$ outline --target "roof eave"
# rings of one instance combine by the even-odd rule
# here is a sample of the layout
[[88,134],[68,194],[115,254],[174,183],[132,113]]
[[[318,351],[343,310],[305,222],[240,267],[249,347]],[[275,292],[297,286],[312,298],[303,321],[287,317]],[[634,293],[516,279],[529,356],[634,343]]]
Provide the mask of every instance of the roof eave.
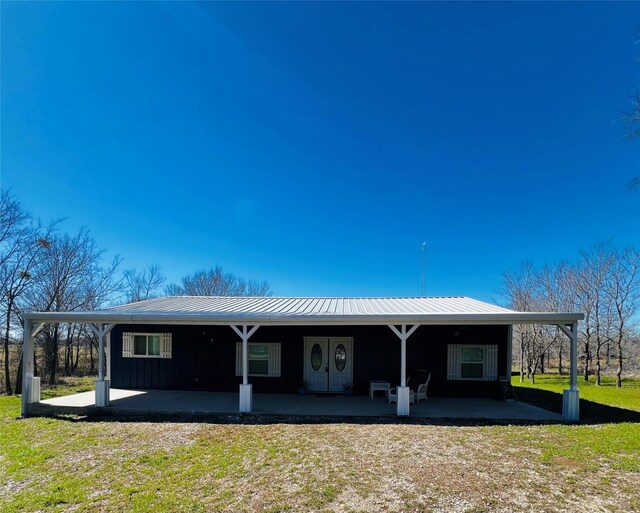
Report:
[[387,315],[297,315],[251,314],[193,313],[169,312],[130,312],[94,311],[92,312],[28,312],[23,315],[24,319],[38,322],[131,324],[216,325],[244,324],[277,325],[376,325],[399,324],[430,324],[434,325],[461,324],[570,324],[584,319],[584,315],[579,313],[518,312],[484,313],[403,314]]

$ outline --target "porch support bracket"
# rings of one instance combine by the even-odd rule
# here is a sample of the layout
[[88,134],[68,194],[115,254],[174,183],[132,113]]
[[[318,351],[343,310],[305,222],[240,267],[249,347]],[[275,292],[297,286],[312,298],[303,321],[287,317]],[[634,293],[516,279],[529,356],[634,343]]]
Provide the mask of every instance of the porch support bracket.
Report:
[[44,328],[45,324],[44,322],[35,322],[32,324],[31,331],[31,336],[32,338],[39,334],[42,329]]
[[579,392],[577,384],[577,347],[578,329],[577,321],[569,325],[557,324],[558,328],[566,334],[570,340],[570,388],[563,391],[563,404],[562,415],[564,420],[571,421],[579,421]]
[[407,325],[400,325],[400,329],[394,325],[389,324],[389,327],[401,341],[401,384],[397,388],[397,416],[408,416],[410,413],[410,390],[406,383],[406,343],[408,338],[416,331],[419,326],[418,324],[412,326],[407,329]]
[[98,368],[98,378],[96,382],[95,395],[95,403],[96,407],[107,407],[110,403],[110,381],[105,378],[105,337],[110,334],[111,330],[115,327],[115,324],[104,324],[100,323],[96,324],[93,323],[88,325],[91,330],[95,333],[98,338],[99,343],[98,346],[99,359]]
[[248,383],[248,340],[257,330],[261,326],[255,325],[250,328],[248,325],[234,326],[236,325],[229,325],[242,340],[242,363],[243,381],[240,386],[239,409],[240,413],[248,413],[252,411],[252,385]]

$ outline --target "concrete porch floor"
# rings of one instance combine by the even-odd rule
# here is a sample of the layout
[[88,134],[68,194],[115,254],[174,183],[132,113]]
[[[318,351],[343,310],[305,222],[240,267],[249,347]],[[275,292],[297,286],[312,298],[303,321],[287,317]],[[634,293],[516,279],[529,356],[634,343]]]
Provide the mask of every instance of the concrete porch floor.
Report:
[[[275,415],[342,416],[371,417],[396,416],[396,404],[391,404],[381,393],[372,399],[368,396],[324,396],[309,394],[303,396],[292,394],[253,394],[253,413]],[[170,412],[238,414],[239,398],[238,393],[182,391],[135,390],[111,389],[111,403],[107,410],[120,413]],[[432,398],[411,405],[411,418],[441,418],[510,420],[561,421],[561,415],[521,402],[507,402],[489,399],[445,398]],[[95,392],[91,391],[41,401],[42,409],[54,413],[58,410],[95,409]]]

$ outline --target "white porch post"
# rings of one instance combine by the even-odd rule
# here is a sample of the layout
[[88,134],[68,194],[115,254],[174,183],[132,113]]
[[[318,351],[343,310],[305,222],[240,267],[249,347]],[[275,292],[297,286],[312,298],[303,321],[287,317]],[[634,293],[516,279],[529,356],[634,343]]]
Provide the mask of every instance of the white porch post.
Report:
[[406,388],[406,325],[402,325],[401,328],[401,377],[400,379],[401,383],[401,387]]
[[393,325],[388,325],[391,330],[400,338],[401,346],[401,373],[400,386],[397,387],[397,416],[408,416],[410,413],[410,390],[406,382],[406,344],[407,340],[415,331],[419,325],[414,325],[407,331],[407,325],[401,325],[401,329],[399,330]]
[[40,378],[34,375],[34,346],[33,339],[41,330],[44,326],[44,323],[33,322],[28,319],[24,319],[23,328],[23,342],[22,355],[23,363],[22,382],[21,413],[23,417],[28,417],[30,410],[29,405],[40,402]]
[[242,365],[243,381],[240,386],[239,411],[243,413],[247,413],[252,411],[252,385],[248,383],[248,340],[256,331],[259,327],[259,325],[255,325],[249,330],[247,325],[242,325],[241,329],[237,326],[231,325],[231,327],[242,340]]
[[512,357],[513,345],[513,325],[508,325],[507,346],[507,366],[506,371],[507,383],[511,386],[512,372],[512,363],[513,355]]
[[96,382],[95,395],[95,405],[98,407],[105,407],[110,405],[110,381],[105,378],[105,336],[109,334],[114,325],[90,324],[89,327],[98,336],[99,344],[98,378]]
[[106,343],[105,347],[106,359],[106,370],[105,379],[110,382],[111,366],[111,337],[109,332],[106,336]]
[[570,338],[570,388],[563,391],[563,408],[562,415],[564,420],[575,421],[579,420],[579,393],[577,383],[578,361],[577,350],[578,326],[576,321],[569,326],[558,325],[561,330]]
[[31,331],[31,321],[28,319],[24,319],[23,330],[23,346],[22,357],[23,361],[22,384],[22,403],[21,412],[23,417],[27,417],[29,413],[29,399],[31,388],[31,380],[33,373],[33,360],[34,356],[33,345],[33,341]]

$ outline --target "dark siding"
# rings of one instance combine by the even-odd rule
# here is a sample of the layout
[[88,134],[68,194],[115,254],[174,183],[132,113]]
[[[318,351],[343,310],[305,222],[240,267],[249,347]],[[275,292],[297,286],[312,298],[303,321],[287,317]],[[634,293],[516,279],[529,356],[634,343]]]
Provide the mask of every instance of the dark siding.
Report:
[[[113,388],[237,391],[242,378],[235,376],[235,345],[239,338],[229,326],[164,326],[118,325],[112,331],[112,351],[111,376]],[[355,394],[367,394],[368,382],[373,379],[388,380],[396,387],[400,378],[400,341],[387,326],[347,326],[337,327],[315,326],[293,327],[274,327],[262,326],[250,340],[258,342],[281,342],[281,378],[249,377],[256,393],[295,393],[303,379],[304,337],[350,336],[354,339],[353,377]],[[427,369],[432,375],[429,391],[429,396],[496,396],[498,389],[495,382],[447,381],[447,344],[498,344],[498,376],[506,375],[507,326],[421,326],[409,339],[407,345],[407,373],[412,375],[410,386],[415,389],[423,376],[417,371]],[[172,332],[172,359],[138,358],[122,358],[122,332]]]
[[[409,340],[407,346],[407,370],[415,375],[417,370],[426,369],[432,374],[428,392],[430,396],[469,397],[493,397],[498,395],[498,387],[495,382],[479,381],[447,381],[447,358],[448,344],[498,344],[498,376],[505,376],[507,367],[507,346],[508,326],[463,326],[459,327],[445,326],[421,326]],[[412,378],[411,385],[414,389],[419,383]]]

